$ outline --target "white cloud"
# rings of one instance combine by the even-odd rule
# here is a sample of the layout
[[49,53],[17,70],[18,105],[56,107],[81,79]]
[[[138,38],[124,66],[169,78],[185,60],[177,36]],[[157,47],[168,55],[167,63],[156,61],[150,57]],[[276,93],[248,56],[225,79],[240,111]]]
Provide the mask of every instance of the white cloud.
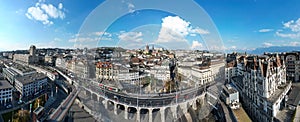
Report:
[[61,9],[63,8],[63,4],[61,3],[59,3],[58,8]]
[[51,4],[44,4],[44,1],[41,0],[35,4],[35,6],[30,7],[27,9],[27,13],[25,13],[26,17],[29,19],[39,21],[43,23],[45,25],[49,25],[53,24],[53,20],[52,22],[51,19],[58,19],[56,18],[64,19],[65,17],[65,13],[61,10],[63,7],[62,3],[61,2],[58,6],[59,9],[58,9],[54,6]]
[[229,48],[233,49],[237,49],[237,47],[236,46],[232,46]]
[[229,43],[233,43],[237,41],[235,40],[228,40]]
[[257,32],[265,33],[266,32],[270,32],[274,30],[272,29],[261,29]]
[[97,38],[85,37],[81,37],[77,38],[74,38],[69,40],[69,42],[93,42],[99,40]]
[[191,29],[190,32],[193,33],[197,33],[201,35],[202,34],[207,34],[211,33],[207,30],[206,30],[199,28],[194,28],[196,29]]
[[[104,40],[114,40],[110,37],[112,37],[112,34],[107,32],[93,32],[89,33],[85,33],[75,34],[70,38],[72,39],[69,39],[69,42],[94,42]],[[99,37],[100,35],[101,37],[101,38]]]
[[43,12],[40,8],[41,7],[32,7],[28,8],[28,9],[26,14],[24,15],[28,16],[26,17],[32,20],[35,19],[33,20],[41,21],[43,24],[48,25],[46,24],[51,24],[51,21],[48,20],[49,16],[48,18],[48,15]]
[[279,29],[278,31],[277,29],[276,35],[280,37],[287,38],[296,39],[294,38],[299,38],[300,36],[300,18],[296,19],[298,20],[291,20],[285,23],[283,23],[283,29],[285,29],[286,31],[286,29],[290,31],[285,33],[283,32],[284,30]]
[[143,40],[142,37],[143,36],[142,32],[122,32],[118,37],[120,41],[124,41],[135,42],[141,42]]
[[269,47],[274,45],[272,43],[264,42],[263,45],[265,47]]
[[17,9],[19,10],[15,11],[15,13],[21,15],[22,14],[23,15],[25,11],[23,10],[25,9]]
[[293,20],[292,20],[283,24],[285,28],[291,29],[291,31],[295,32],[299,32],[300,30],[300,18],[297,18],[299,19],[295,21]]
[[193,33],[189,35],[195,37],[197,35]]
[[129,11],[127,12],[132,13],[135,11],[135,6],[131,3],[126,4],[129,6],[127,6],[129,10]]
[[300,42],[290,42],[290,44],[288,45],[293,46],[300,46]]
[[192,43],[192,44],[191,48],[194,49],[196,49],[203,48],[203,44],[196,40],[195,39]]
[[107,32],[94,32],[93,35],[98,36],[102,36],[100,35],[108,37],[112,37],[112,34]]
[[[65,17],[64,11],[63,13],[62,11],[58,9],[54,6],[51,4],[46,5],[48,4],[41,4],[41,9],[43,9],[45,13],[49,15],[49,17],[54,18],[55,19],[59,17],[59,18],[64,19]],[[62,6],[62,5],[60,2],[61,6]]]
[[155,42],[159,43],[176,42],[181,42],[188,41],[184,38],[188,35],[193,36],[197,36],[194,34],[209,34],[209,31],[199,28],[193,28],[190,23],[182,19],[178,16],[168,16],[162,19],[162,25],[161,23],[162,28],[161,28],[159,33],[158,38]]
[[300,37],[300,33],[282,33],[277,31],[276,34],[277,36],[285,38],[292,38],[292,39]]

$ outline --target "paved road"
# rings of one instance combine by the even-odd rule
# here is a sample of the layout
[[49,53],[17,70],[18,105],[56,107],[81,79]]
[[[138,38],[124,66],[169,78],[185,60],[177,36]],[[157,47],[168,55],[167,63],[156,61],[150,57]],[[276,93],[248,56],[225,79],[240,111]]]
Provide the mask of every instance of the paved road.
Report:
[[79,92],[80,91],[78,91],[74,88],[73,88],[71,93],[68,96],[60,105],[50,116],[49,119],[51,121],[60,121],[66,116],[64,115],[68,113],[67,112],[70,107],[73,103],[75,99]]
[[135,106],[152,107],[156,107],[167,106],[167,105],[179,103],[184,102],[189,99],[195,98],[195,96],[198,96],[202,94],[206,88],[206,87],[195,88],[187,89],[183,91],[179,91],[175,93],[169,94],[157,94],[154,96],[139,96],[127,94],[119,92],[112,91],[100,88],[98,85],[100,83],[92,82],[88,82],[84,83],[80,82],[80,86],[84,87],[89,90],[91,90],[96,93],[109,99],[112,100],[125,104]]
[[69,113],[68,114],[67,120],[65,121],[70,122],[93,122],[97,121],[92,117],[93,116],[89,114],[81,108],[76,104],[73,104],[70,109]]
[[[144,95],[136,94],[127,94],[120,92],[116,92],[112,90],[103,89],[100,87],[98,82],[90,80],[91,79],[85,79],[79,78],[74,75],[73,80],[79,84],[79,87],[83,87],[86,90],[91,90],[91,91],[101,95],[102,96],[111,100],[132,106],[154,107],[160,107],[178,103],[184,102],[189,99],[195,98],[195,96],[198,96],[202,94],[207,87],[211,85],[212,84],[210,84],[196,88],[192,88],[179,91],[174,93],[160,94],[149,94]],[[67,72],[63,70],[59,70],[62,72],[67,76],[68,72]]]

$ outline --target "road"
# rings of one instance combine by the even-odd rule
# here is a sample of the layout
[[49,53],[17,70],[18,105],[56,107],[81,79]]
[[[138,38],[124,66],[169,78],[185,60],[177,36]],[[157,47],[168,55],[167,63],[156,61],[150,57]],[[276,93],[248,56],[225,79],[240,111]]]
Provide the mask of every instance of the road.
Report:
[[67,113],[67,112],[73,103],[75,99],[79,92],[80,91],[78,91],[74,88],[73,88],[71,93],[68,96],[60,105],[50,116],[49,119],[51,121],[59,121],[63,119]]
[[178,103],[184,102],[189,99],[192,99],[202,94],[206,88],[207,87],[203,86],[198,88],[193,88],[168,94],[156,94],[154,97],[153,93],[151,96],[143,95],[133,95],[120,92],[117,92],[100,88],[97,82],[89,81],[84,83],[82,82],[78,82],[80,86],[85,88],[85,90],[91,90],[91,91],[111,100],[124,104],[132,106],[154,107],[160,107]]
[[[160,107],[169,105],[173,104],[177,104],[183,102],[184,102],[189,99],[192,99],[202,94],[208,86],[212,85],[211,84],[205,85],[197,88],[193,88],[187,89],[172,93],[156,94],[151,94],[151,96],[148,94],[128,94],[120,92],[116,92],[112,90],[103,89],[100,87],[98,82],[90,80],[91,79],[85,79],[79,78],[74,75],[75,76],[71,79],[76,82],[77,82],[79,87],[81,87],[86,90],[91,90],[91,91],[111,100],[114,101],[131,106],[154,107]],[[69,73],[63,70],[59,70],[62,72],[67,76]]]

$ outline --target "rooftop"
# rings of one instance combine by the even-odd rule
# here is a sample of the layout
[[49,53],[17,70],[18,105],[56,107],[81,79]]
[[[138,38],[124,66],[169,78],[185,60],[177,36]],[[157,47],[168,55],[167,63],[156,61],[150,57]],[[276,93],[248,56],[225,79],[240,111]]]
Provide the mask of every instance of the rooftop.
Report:
[[296,122],[300,121],[300,106],[297,106],[297,107],[294,119],[293,121]]
[[43,111],[44,107],[40,106],[33,111],[35,114],[38,114]]
[[0,89],[2,89],[13,88],[13,86],[6,80],[0,80]]
[[299,104],[300,98],[300,93],[299,95],[300,87],[300,83],[294,83],[291,90],[290,94],[288,95],[288,99],[287,103],[291,105],[296,106]]
[[7,71],[14,76],[20,75],[16,72],[16,71],[10,68],[5,68],[6,72]]
[[229,94],[237,93],[238,92],[234,87],[229,84],[226,84],[226,87],[224,84],[222,87],[224,90],[225,91]]
[[11,65],[11,67],[20,71],[24,73],[29,72],[35,71],[36,70],[27,66],[22,65],[14,63]]
[[267,99],[267,101],[272,103],[276,102],[283,93],[288,91],[290,89],[291,83],[289,82],[287,82],[284,87],[276,89],[274,93],[272,94],[270,98]]
[[251,120],[245,111],[241,106],[239,109],[236,109],[232,110],[234,115],[238,122],[251,122]]
[[46,78],[47,78],[47,76],[41,73],[35,73],[35,74],[19,77],[16,78],[16,80],[17,80],[23,84],[28,84],[32,82]]

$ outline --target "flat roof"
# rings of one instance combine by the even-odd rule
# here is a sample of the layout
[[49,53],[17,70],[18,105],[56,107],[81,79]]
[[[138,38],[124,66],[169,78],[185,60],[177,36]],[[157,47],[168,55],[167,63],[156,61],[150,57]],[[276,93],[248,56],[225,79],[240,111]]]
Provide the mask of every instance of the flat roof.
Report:
[[279,98],[285,91],[289,86],[289,85],[288,81],[283,88],[276,89],[274,93],[272,94],[270,98],[267,98],[267,101],[272,103],[276,102]]
[[300,83],[293,83],[291,91],[288,96],[288,100],[287,103],[291,105],[296,106],[299,104],[300,98],[300,93],[299,95],[300,87]]
[[5,68],[5,70],[6,70],[11,74],[14,76],[15,76],[19,75],[17,72],[9,67],[10,68]]
[[293,121],[296,122],[300,121],[300,106],[297,106],[294,119]]
[[0,89],[4,89],[13,88],[13,86],[6,80],[0,80]]
[[238,122],[252,122],[248,115],[243,108],[244,107],[239,107],[241,108],[235,109],[232,110],[234,115]]
[[16,69],[24,73],[29,72],[35,71],[36,70],[27,66],[22,65],[15,63],[14,62],[11,66],[11,67]]
[[231,86],[233,85],[227,84],[225,85],[223,85],[222,88],[229,94],[238,93],[238,91],[234,88],[236,87]]
[[28,84],[32,82],[46,78],[47,78],[47,76],[41,73],[36,73],[34,74],[28,75],[20,77],[17,77],[16,80],[17,80],[23,84]]
[[41,112],[43,112],[41,111],[45,108],[41,106],[40,106],[34,110],[35,115],[36,114],[39,114]]

